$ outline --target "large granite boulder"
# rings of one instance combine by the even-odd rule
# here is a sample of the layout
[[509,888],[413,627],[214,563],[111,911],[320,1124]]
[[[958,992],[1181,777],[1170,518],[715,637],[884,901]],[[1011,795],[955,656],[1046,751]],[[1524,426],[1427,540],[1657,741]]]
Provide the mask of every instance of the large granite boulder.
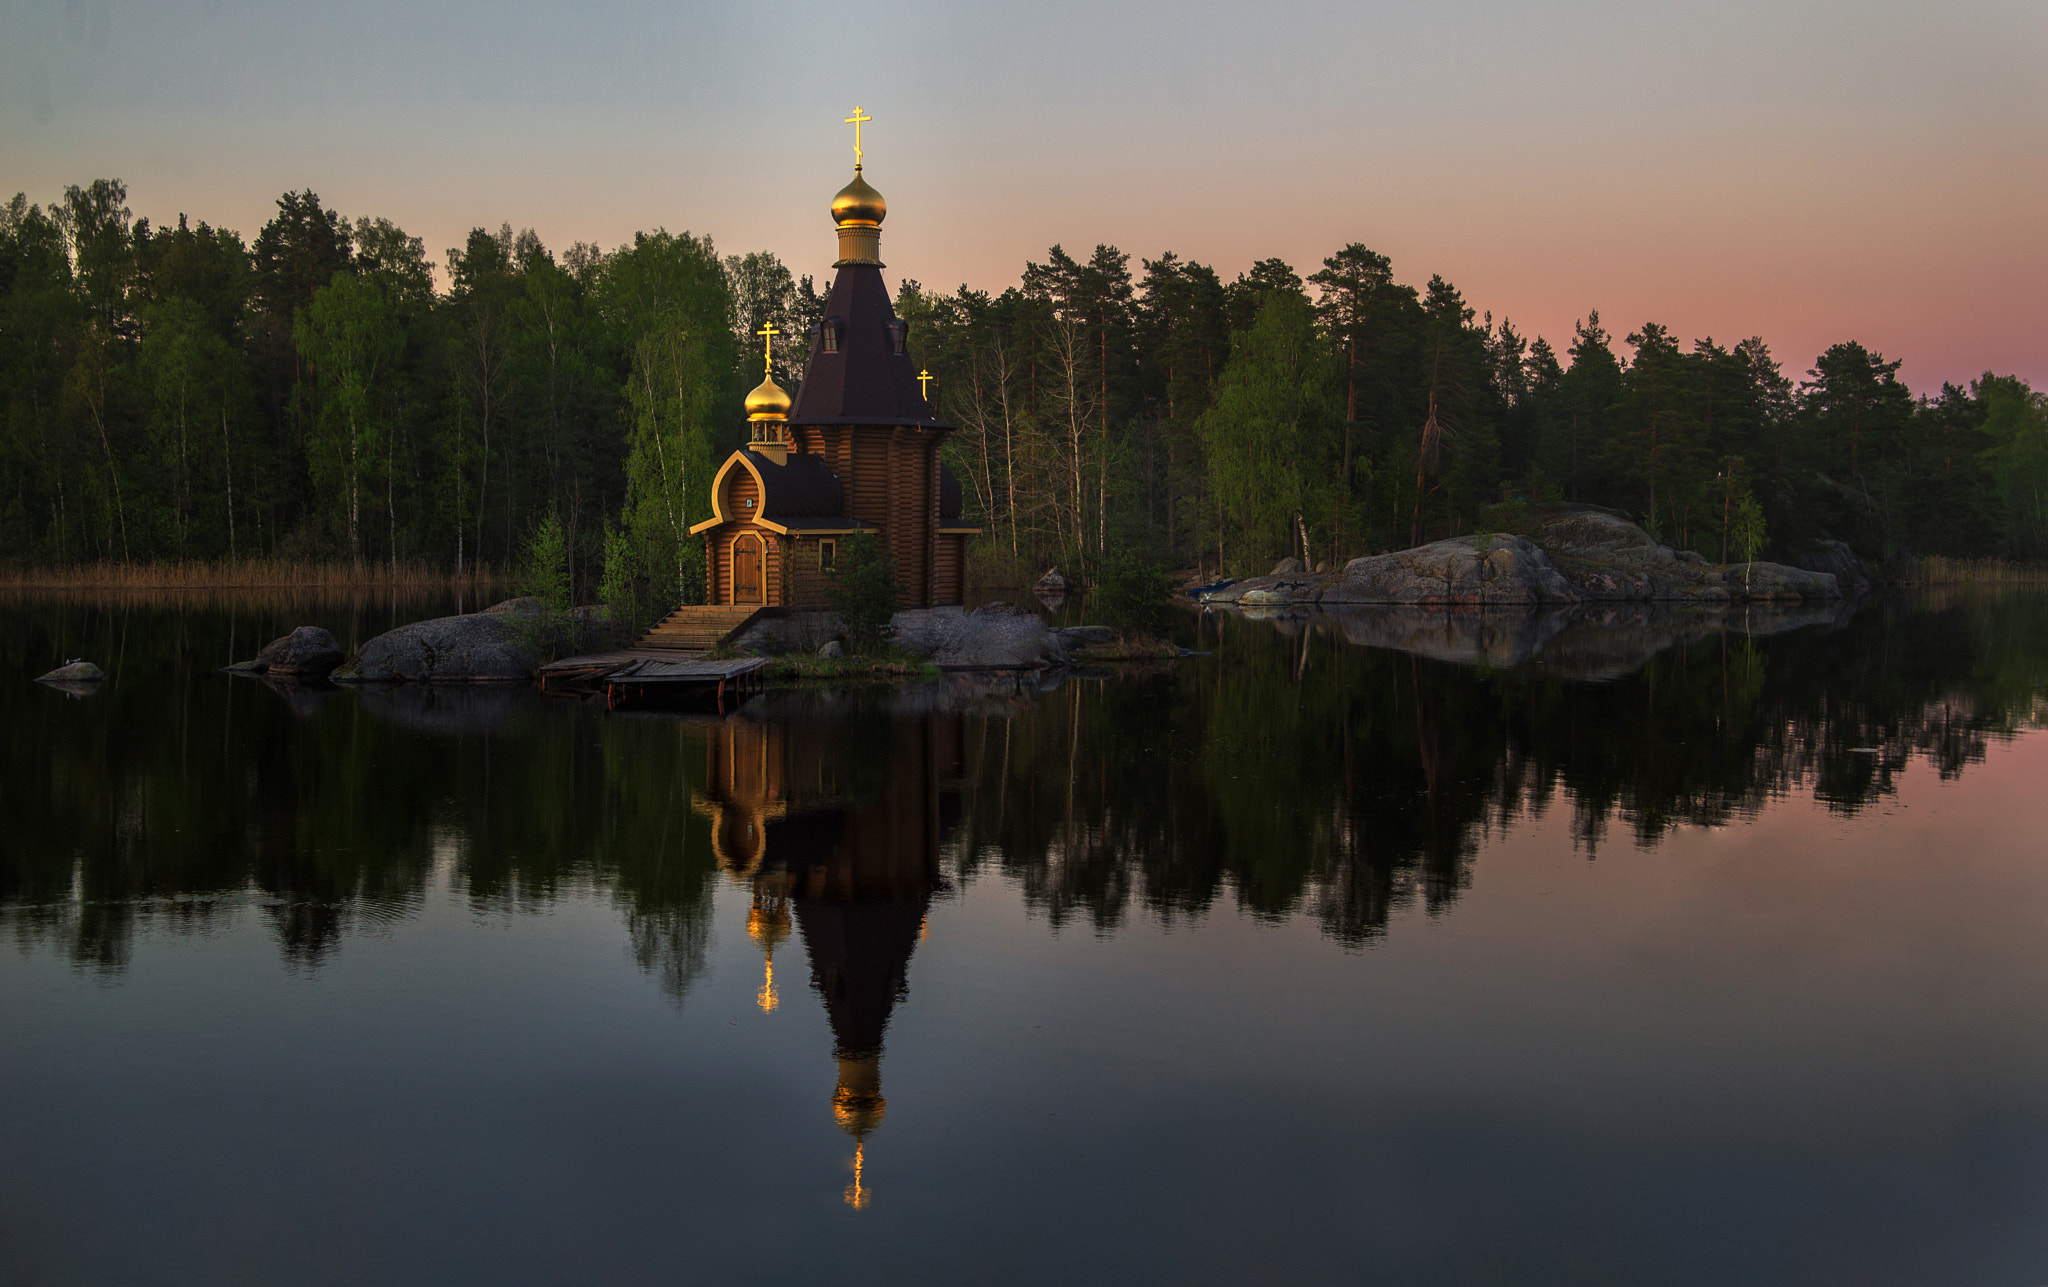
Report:
[[1788,564],[1797,569],[1833,575],[1838,586],[1845,592],[1866,590],[1872,586],[1875,580],[1868,566],[1846,542],[1834,540],[1815,540],[1792,550],[1788,557]]
[[1676,551],[1657,542],[1641,527],[1616,515],[1595,511],[1576,511],[1549,518],[1541,524],[1536,537],[1558,569],[1582,597],[1593,600],[1654,601],[1722,603],[1737,599],[1832,599],[1841,593],[1833,575],[1767,562],[1715,565],[1693,551]]
[[1315,574],[1295,573],[1246,579],[1209,595],[1209,601],[1257,606],[1292,604],[1445,604],[1475,606],[1528,606],[1577,602],[1582,597],[1557,571],[1539,547],[1517,536],[1499,534],[1451,539],[1402,551],[1353,559],[1335,573]]
[[1724,603],[1735,600],[1832,599],[1841,595],[1833,574],[1772,563],[1714,565],[1696,552],[1675,550],[1658,543],[1641,527],[1615,514],[1587,509],[1547,519],[1531,539],[1504,534],[1455,538],[1406,550],[1354,559],[1333,573],[1299,571],[1297,562],[1283,562],[1284,571],[1240,581],[1204,596],[1204,601],[1259,609],[1305,605],[1437,604],[1475,607],[1552,606],[1595,601],[1650,601]]
[[912,609],[897,613],[893,620],[896,643],[945,670],[1000,669],[1031,669],[1067,661],[1067,654],[1058,637],[1037,613],[993,602],[968,613],[956,608]]
[[344,660],[344,653],[329,631],[318,627],[300,626],[288,635],[273,641],[260,650],[251,668],[271,675],[316,678],[327,676]]
[[364,643],[358,653],[329,677],[339,683],[409,682],[431,683],[526,680],[537,663],[536,642],[539,632],[521,619],[528,614],[500,605],[485,611],[418,622],[381,634]]

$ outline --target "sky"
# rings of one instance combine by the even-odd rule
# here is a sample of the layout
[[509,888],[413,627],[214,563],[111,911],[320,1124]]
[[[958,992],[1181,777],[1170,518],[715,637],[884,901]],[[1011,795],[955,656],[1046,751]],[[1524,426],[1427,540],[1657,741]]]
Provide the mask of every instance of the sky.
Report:
[[1618,341],[1645,321],[1728,344],[1759,334],[1796,379],[1829,344],[1854,339],[1888,357],[1917,392],[1993,370],[2048,389],[2048,10],[2043,0],[1740,0],[1683,6],[1648,0],[1561,0],[1224,4],[1209,0],[1042,0],[1028,5],[600,0],[584,3],[328,0],[317,6],[230,0],[0,0],[0,188],[43,202],[99,176],[125,180],[134,213],[162,223],[182,213],[255,236],[283,191],[310,188],[343,215],[383,215],[424,240],[436,262],[474,226],[533,228],[547,245],[617,244],[656,226],[710,235],[723,253],[771,250],[797,273],[830,276],[830,197],[850,176],[852,107],[866,109],[867,177],[891,202],[882,251],[893,279],[1000,291],[1056,242],[1079,257],[1108,242],[1140,261],[1170,250],[1232,276],[1276,255],[1305,275],[1350,241],[1390,255],[1398,279],[1419,287],[1440,273],[1476,307],[1565,349],[1576,321],[1595,308]]

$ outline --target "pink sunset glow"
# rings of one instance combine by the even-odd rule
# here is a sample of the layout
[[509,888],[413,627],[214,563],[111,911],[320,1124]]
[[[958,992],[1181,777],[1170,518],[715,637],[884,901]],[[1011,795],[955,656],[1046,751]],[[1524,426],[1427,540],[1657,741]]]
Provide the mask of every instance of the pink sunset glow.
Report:
[[797,272],[824,276],[833,250],[826,205],[852,160],[843,119],[857,101],[869,110],[868,175],[892,202],[885,249],[892,279],[1000,291],[1055,241],[1079,253],[1106,241],[1141,259],[1171,250],[1233,275],[1277,255],[1305,274],[1348,241],[1386,252],[1409,284],[1442,273],[1477,307],[1564,348],[1575,320],[1596,308],[1616,336],[1654,319],[1686,338],[1763,336],[1795,377],[1830,343],[1853,338],[1894,359],[1916,392],[1993,370],[2048,384],[2048,180],[2034,161],[2048,149],[2048,84],[2031,65],[2048,32],[2043,9],[2014,3],[1731,5],[1676,14],[1613,3],[1237,7],[1063,4],[986,12],[885,4],[851,25],[841,9],[799,2],[739,14],[705,6],[658,8],[628,0],[573,12],[538,6],[344,4],[301,14],[215,0],[129,11],[104,2],[10,16],[0,58],[0,134],[8,187],[41,202],[96,176],[124,178],[135,213],[165,222],[183,212],[254,236],[283,190],[311,187],[341,213],[389,216],[439,254],[474,226],[532,226],[549,246],[617,243],[656,225],[711,234],[723,251],[772,250]]

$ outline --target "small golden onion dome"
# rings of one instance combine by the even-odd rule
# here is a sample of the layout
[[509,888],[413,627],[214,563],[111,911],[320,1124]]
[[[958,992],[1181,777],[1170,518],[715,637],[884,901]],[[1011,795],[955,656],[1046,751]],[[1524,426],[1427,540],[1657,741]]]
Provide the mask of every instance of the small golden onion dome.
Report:
[[887,207],[883,196],[865,181],[857,165],[854,179],[836,194],[830,209],[835,223],[842,226],[850,224],[877,226],[885,219]]
[[745,409],[751,421],[785,420],[793,405],[791,397],[774,382],[771,375],[749,393],[745,401]]

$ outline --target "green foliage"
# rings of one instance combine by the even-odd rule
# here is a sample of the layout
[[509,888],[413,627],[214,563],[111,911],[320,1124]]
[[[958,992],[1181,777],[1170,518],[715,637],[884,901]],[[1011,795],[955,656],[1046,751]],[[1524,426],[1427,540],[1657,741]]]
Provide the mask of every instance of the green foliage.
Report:
[[[1766,538],[1766,528],[1763,510],[1753,497],[1745,495],[1736,503],[1732,526],[1732,539],[1745,564],[1753,563],[1763,548]],[[1749,570],[1745,568],[1745,590],[1749,584]]]
[[603,531],[601,577],[598,589],[598,601],[604,605],[612,621],[619,624],[638,623],[642,620],[642,610],[636,596],[631,543],[622,529],[607,523]]
[[[1319,561],[1520,522],[1517,499],[1587,501],[1629,511],[1671,543],[1721,554],[1733,513],[1720,462],[1740,457],[1776,545],[1843,538],[1865,555],[2048,557],[2048,450],[2041,397],[2016,378],[1992,376],[1916,398],[1897,377],[1899,364],[1851,342],[1830,346],[1797,388],[1759,338],[1727,347],[1645,319],[1618,343],[1592,311],[1559,346],[1476,310],[1450,282],[1423,273],[1404,285],[1388,256],[1351,242],[1306,276],[1270,257],[1232,278],[1169,253],[1141,261],[1108,244],[1079,256],[1054,245],[1006,291],[942,293],[901,283],[913,363],[935,375],[933,414],[960,426],[944,450],[980,538],[973,574],[1015,580],[1056,563],[1089,579],[1119,549],[1171,568],[1218,560],[1251,572],[1292,551]],[[133,216],[125,184],[99,178],[38,207],[21,194],[0,205],[0,537],[27,562],[287,556],[516,567],[541,516],[559,519],[571,584],[588,587],[608,562],[609,526],[629,545],[624,581],[639,612],[703,597],[703,549],[687,530],[708,516],[714,466],[742,437],[739,400],[759,375],[753,331],[768,320],[784,331],[774,367],[789,388],[802,379],[803,329],[825,309],[818,285],[762,253],[719,256],[707,238],[654,230],[610,251],[582,243],[553,253],[528,229],[479,226],[447,254],[444,294],[422,241],[383,218],[343,216],[310,191],[286,192],[254,238],[182,218],[161,228]]]
[[2008,552],[2017,558],[2048,558],[2048,394],[2032,392],[2022,380],[1992,376],[1989,372],[1980,380],[1972,382],[1972,400],[1981,407],[1981,434],[1989,443],[1982,450],[2003,502]]
[[1085,608],[1098,622],[1128,633],[1159,634],[1169,629],[1175,612],[1170,602],[1175,588],[1168,572],[1127,550],[1117,549],[1098,562],[1094,581],[1086,595]]
[[548,610],[565,613],[572,605],[569,584],[566,536],[558,516],[550,511],[536,527],[529,542],[519,584],[520,594],[539,599]]
[[1273,288],[1266,292],[1252,329],[1233,337],[1233,354],[1217,385],[1214,403],[1196,425],[1207,462],[1217,510],[1216,538],[1228,567],[1246,571],[1297,545],[1291,536],[1297,517],[1312,525],[1328,525],[1335,513],[1336,446],[1331,403],[1331,369],[1327,354],[1315,335],[1312,309],[1299,292]]
[[886,650],[892,636],[891,620],[901,604],[902,592],[895,556],[870,532],[859,532],[841,542],[835,566],[829,571],[826,589],[828,602],[846,631],[846,650],[859,655],[871,655]]

